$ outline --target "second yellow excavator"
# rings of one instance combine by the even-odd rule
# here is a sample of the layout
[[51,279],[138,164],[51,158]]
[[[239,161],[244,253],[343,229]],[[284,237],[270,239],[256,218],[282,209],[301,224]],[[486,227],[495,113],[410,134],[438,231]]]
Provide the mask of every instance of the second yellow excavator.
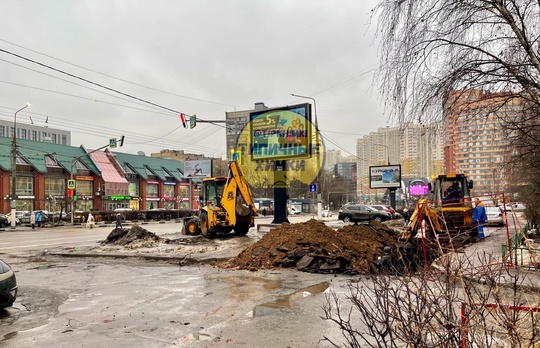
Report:
[[467,237],[474,236],[476,229],[472,221],[472,215],[473,207],[471,197],[471,191],[473,187],[473,181],[468,179],[465,174],[448,174],[432,176],[429,186],[430,188],[430,193],[429,197],[419,199],[410,220],[409,224],[404,228],[401,239],[406,240],[417,236],[419,231],[423,230],[427,238],[437,235],[441,237],[461,235]]

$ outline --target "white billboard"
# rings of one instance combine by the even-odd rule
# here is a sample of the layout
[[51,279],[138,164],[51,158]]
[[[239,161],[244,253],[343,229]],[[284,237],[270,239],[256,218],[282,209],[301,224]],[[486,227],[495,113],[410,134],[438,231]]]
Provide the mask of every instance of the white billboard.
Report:
[[401,188],[401,165],[386,165],[384,166],[369,166],[370,174],[370,188],[374,189],[377,188]]
[[212,159],[206,159],[204,160],[190,160],[184,161],[184,177],[188,178],[193,177],[211,177],[212,173]]

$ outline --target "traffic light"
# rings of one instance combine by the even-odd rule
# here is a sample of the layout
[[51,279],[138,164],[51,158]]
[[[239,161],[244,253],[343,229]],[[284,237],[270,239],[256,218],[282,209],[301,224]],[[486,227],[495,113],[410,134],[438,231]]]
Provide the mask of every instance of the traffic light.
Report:
[[122,135],[119,142],[119,146],[122,147],[123,145],[125,136]]
[[68,189],[67,194],[68,198],[72,198],[73,196],[73,192],[74,190],[72,189]]

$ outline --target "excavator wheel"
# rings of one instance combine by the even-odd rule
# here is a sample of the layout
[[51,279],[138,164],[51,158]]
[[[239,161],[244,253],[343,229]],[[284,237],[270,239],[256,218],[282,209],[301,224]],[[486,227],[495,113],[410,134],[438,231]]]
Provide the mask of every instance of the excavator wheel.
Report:
[[209,230],[209,226],[208,215],[206,212],[202,212],[200,218],[200,226],[201,232],[204,237],[210,238],[214,236],[214,232],[212,232]]
[[199,220],[195,218],[193,218],[188,221],[188,222],[185,229],[187,235],[195,235],[199,233],[200,233],[199,222]]
[[234,231],[236,235],[245,235],[248,233],[249,229],[250,228],[249,223],[238,222],[234,227]]

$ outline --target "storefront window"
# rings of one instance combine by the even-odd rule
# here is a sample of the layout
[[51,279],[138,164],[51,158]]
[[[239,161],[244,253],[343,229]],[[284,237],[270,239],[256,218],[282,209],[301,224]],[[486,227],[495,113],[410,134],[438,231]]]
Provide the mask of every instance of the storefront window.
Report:
[[164,198],[166,199],[170,199],[174,198],[174,195],[175,185],[164,185]]
[[146,196],[149,197],[158,197],[158,184],[147,184],[146,189]]
[[129,208],[133,210],[140,210],[139,203],[139,199],[131,199],[129,203]]
[[94,203],[92,199],[88,199],[84,198],[86,199],[78,199],[76,202],[76,210],[87,211],[91,211],[93,208],[93,203]]
[[128,190],[129,196],[134,197],[138,197],[139,195],[139,183],[129,182]]
[[60,178],[46,177],[45,180],[45,195],[48,196],[63,196],[66,194],[65,185],[65,180],[64,178]]
[[77,180],[76,185],[76,194],[79,196],[85,195],[92,196],[93,194],[93,181],[79,180]]
[[34,209],[34,200],[18,199],[16,201],[16,210],[19,211],[33,211]]
[[26,196],[35,194],[34,193],[34,178],[32,177],[21,177],[17,176],[16,179],[16,194],[19,195],[26,195]]

